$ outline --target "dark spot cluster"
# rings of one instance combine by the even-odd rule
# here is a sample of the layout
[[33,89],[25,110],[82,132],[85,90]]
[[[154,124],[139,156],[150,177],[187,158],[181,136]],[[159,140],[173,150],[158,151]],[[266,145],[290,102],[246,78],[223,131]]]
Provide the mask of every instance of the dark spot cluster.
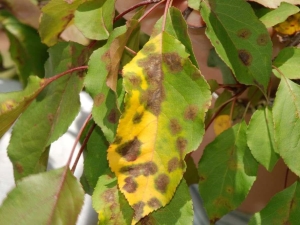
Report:
[[139,155],[140,153],[141,142],[135,137],[133,140],[126,142],[122,144],[116,148],[116,152],[123,157],[128,161],[135,161]]
[[158,170],[158,169],[157,165],[153,162],[145,162],[147,163],[143,163],[129,166],[122,167],[120,170],[120,173],[123,173],[128,174],[132,176],[137,177],[141,175],[145,176],[145,177],[156,174]]
[[135,87],[137,87],[141,85],[142,81],[140,77],[134,74],[130,74],[128,80],[129,78],[130,83]]
[[108,116],[107,118],[110,123],[115,124],[118,122],[119,115],[119,111],[118,113],[117,109],[113,108],[108,115]]
[[161,207],[162,205],[162,204],[156,197],[152,197],[147,203],[148,206],[154,209],[157,209]]
[[237,33],[237,36],[243,39],[247,39],[251,36],[252,32],[248,29],[246,28],[242,28],[244,29],[240,29]]
[[173,157],[173,158],[169,160],[168,165],[168,171],[169,173],[174,171],[178,168],[180,168],[180,161],[177,157]]
[[155,181],[155,188],[160,192],[164,194],[167,190],[168,186],[170,182],[170,179],[168,175],[164,174],[160,174],[160,176],[159,174],[157,178],[156,176],[154,183]]
[[142,120],[142,119],[144,112],[138,113],[140,112],[136,112],[134,115],[132,120],[133,124],[137,124],[141,122]]
[[134,217],[136,221],[139,221],[143,216],[144,211],[145,203],[141,201],[139,201],[139,202],[133,205],[132,207],[134,210]]
[[153,225],[154,223],[154,222],[151,216],[149,215],[147,216],[146,216],[139,221],[139,224],[142,225]]
[[100,106],[104,101],[105,99],[105,95],[101,93],[97,95],[94,97],[94,103],[96,107]]
[[171,119],[170,122],[170,130],[172,134],[178,134],[182,129],[182,128],[177,119]]
[[168,67],[171,72],[176,73],[181,71],[182,70],[181,59],[178,53],[174,52],[172,53],[164,53],[163,56],[163,60],[165,64],[167,64]]
[[185,138],[181,137],[178,137],[176,141],[176,146],[178,150],[179,150],[182,155],[183,153],[186,149],[188,142]]
[[199,110],[197,106],[193,105],[189,105],[186,109],[184,113],[184,118],[188,120],[195,120],[197,116]]
[[129,193],[134,193],[136,190],[138,186],[137,182],[135,181],[133,177],[126,177],[124,181],[125,181],[125,185],[123,187],[124,190]]
[[256,40],[258,45],[263,46],[267,45],[269,38],[269,34],[265,34],[267,33],[263,34],[260,34],[257,39],[258,40]]
[[252,60],[252,55],[246,50],[241,49],[243,50],[238,50],[238,56],[241,61],[245,66],[249,66],[251,64]]
[[141,102],[145,102],[145,108],[147,109],[155,115],[157,116],[160,114],[161,108],[161,103],[165,95],[164,92],[165,91],[161,88],[154,88],[150,87],[147,91],[143,92],[141,99]]

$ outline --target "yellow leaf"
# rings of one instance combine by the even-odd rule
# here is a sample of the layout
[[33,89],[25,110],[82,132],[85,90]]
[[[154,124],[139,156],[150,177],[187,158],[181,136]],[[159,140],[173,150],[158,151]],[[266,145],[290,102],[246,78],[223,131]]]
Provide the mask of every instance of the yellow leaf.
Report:
[[299,31],[300,31],[300,13],[298,13],[296,14],[291,16],[285,21],[281,23],[280,23],[273,28],[278,32],[278,33],[286,35],[292,35]]
[[231,127],[231,120],[229,115],[221,115],[217,117],[214,122],[214,131],[216,135],[218,135],[227,129]]

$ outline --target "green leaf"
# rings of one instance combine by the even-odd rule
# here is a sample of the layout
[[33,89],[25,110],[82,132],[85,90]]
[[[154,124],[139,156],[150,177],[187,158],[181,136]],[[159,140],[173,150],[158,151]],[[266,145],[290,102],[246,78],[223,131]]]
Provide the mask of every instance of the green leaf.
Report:
[[248,225],[265,225],[270,224],[274,225],[291,224],[295,224],[295,225],[299,223],[299,213],[300,207],[299,203],[300,199],[300,185],[299,180],[286,189],[278,193],[273,197],[265,208],[261,211],[253,216],[250,221]]
[[117,180],[115,176],[111,172],[107,172],[107,174],[100,177],[99,178],[92,197],[93,207],[99,215],[98,216],[99,220],[98,225],[114,225],[118,224],[123,225],[130,224],[133,216],[133,209],[129,205],[123,194],[118,190],[117,185]]
[[263,108],[257,110],[252,116],[247,131],[247,143],[249,147],[254,158],[268,170],[271,171],[277,162],[279,157],[276,153],[275,147],[276,148],[274,137],[274,128],[273,123],[272,112],[270,108]]
[[299,150],[300,144],[299,140],[300,140],[300,100],[300,86],[289,80],[285,77],[282,78],[277,91],[273,109],[273,119],[275,131],[275,141],[278,152],[283,159],[286,165],[296,174],[300,177],[300,163],[299,165],[300,155]]
[[[176,38],[177,39],[185,46],[186,50],[186,52],[190,55],[189,57],[192,63],[198,68],[199,68],[198,63],[194,54],[192,45],[187,29],[187,25],[185,20],[182,15],[181,11],[174,7],[171,7],[168,11],[167,18],[165,26],[165,31]],[[152,37],[154,37],[162,31],[163,17],[156,23],[152,33]]]
[[115,0],[91,0],[93,1],[88,1],[79,6],[75,12],[74,22],[77,28],[82,32],[84,36],[90,39],[99,40],[104,40],[108,38],[110,33],[113,28],[113,21],[115,9],[114,4],[115,6]]
[[[124,86],[127,93],[125,99],[125,110],[120,119],[115,140],[108,149],[108,158],[110,167],[117,175],[119,188],[125,195],[130,204],[135,210],[134,223],[151,212],[167,204],[171,199],[185,171],[184,159],[186,154],[198,148],[204,133],[204,117],[211,100],[209,86],[200,72],[190,61],[183,45],[171,35],[164,32],[149,40],[142,50],[134,57],[132,61],[123,68]],[[146,203],[152,200],[157,202],[156,206]],[[177,106],[180,101],[180,107]]]
[[188,186],[192,185],[193,184],[198,184],[199,182],[199,176],[197,168],[193,158],[192,158],[190,154],[185,157],[186,169],[186,170],[183,176]]
[[15,224],[22,225],[45,224],[75,224],[79,213],[83,204],[84,193],[79,183],[69,170],[65,167],[59,169],[35,175],[22,179],[18,184],[8,195],[0,209],[0,220],[2,224]]
[[85,0],[51,0],[47,5],[42,8],[42,15],[40,24],[39,28],[39,32],[43,43],[49,46],[52,46],[57,43],[60,34],[68,25],[73,18],[74,17],[74,13],[77,8],[81,3],[85,2]]
[[[14,166],[14,175],[16,180],[31,174],[41,172],[39,164],[39,160],[46,148],[48,146],[66,132],[69,126],[77,114],[80,108],[79,94],[83,85],[82,72],[68,74],[53,82],[45,88],[20,117],[13,128],[12,135],[8,149],[8,155]],[[51,77],[57,73],[65,71],[79,62],[82,57],[83,48],[77,44],[61,43],[49,49],[50,57],[45,65],[46,71],[46,77]]]
[[[265,91],[269,82],[271,71],[272,43],[266,28],[258,19],[255,15],[249,4],[243,0],[233,0],[224,2],[223,0],[203,0],[201,3],[200,13],[207,26],[206,33],[208,37],[211,41],[217,52],[222,59],[232,70],[238,81],[244,84],[262,86]],[[235,13],[228,13],[233,11]]]
[[169,204],[157,211],[156,211],[145,217],[137,224],[140,225],[149,224],[154,225],[176,225],[189,224],[187,225],[193,224],[193,206],[192,201],[187,184],[183,179],[177,189],[172,199]]
[[1,104],[0,113],[0,138],[5,133],[19,116],[30,104],[43,89],[45,86],[46,81],[35,76],[30,76],[29,78],[27,87],[23,91],[7,93],[1,93],[0,96],[0,106]]
[[87,146],[84,163],[84,170],[83,174],[84,174],[90,187],[93,189],[95,188],[99,177],[105,173],[109,167],[108,166],[107,157],[107,153],[106,151],[108,147],[108,144],[100,128],[96,127],[93,132],[87,144]]
[[119,67],[123,51],[124,51],[125,45],[132,32],[134,32],[138,25],[137,21],[133,20],[134,21],[128,21],[126,26],[116,28],[111,34],[106,44],[92,53],[89,62],[89,68],[85,80],[86,91],[91,95],[94,100],[94,104],[92,112],[94,120],[101,128],[106,138],[109,142],[113,141],[117,127],[117,124],[120,114],[117,104],[117,99],[116,94],[108,87],[107,82],[108,77],[110,77],[111,85],[116,90],[117,83],[115,79],[118,77]]
[[284,21],[290,16],[299,12],[299,8],[298,7],[293,5],[286,2],[281,2],[280,6],[278,8],[274,9],[264,8],[259,8],[261,9],[255,11],[256,14],[262,23],[267,27],[272,27]]
[[26,87],[27,83],[27,80],[30,75],[36,75],[40,77],[44,77],[44,64],[48,56],[47,51],[47,47],[41,43],[41,40],[37,33],[35,29],[21,23],[13,16],[8,12],[4,10],[0,10],[0,24],[2,24],[10,41],[10,52],[11,56],[17,67],[17,71],[19,75],[21,81]]
[[[279,69],[284,75],[286,78],[293,79],[300,79],[300,63],[299,65],[300,59],[300,49],[295,47],[289,47],[281,50],[278,55],[275,59],[273,63],[273,65]],[[277,70],[273,68],[273,72],[277,77],[281,78],[281,76]]]
[[200,5],[201,1],[197,0],[188,0],[188,5],[189,7],[195,9],[193,10],[199,11],[200,9]]
[[203,199],[204,206],[207,212],[211,224],[213,224],[226,214],[239,206],[246,197],[256,178],[256,176],[258,165],[247,146],[246,132],[247,126],[245,122],[242,122],[228,129],[215,138],[216,139],[205,148],[203,155],[199,163],[198,169],[200,178],[199,186],[200,194]]

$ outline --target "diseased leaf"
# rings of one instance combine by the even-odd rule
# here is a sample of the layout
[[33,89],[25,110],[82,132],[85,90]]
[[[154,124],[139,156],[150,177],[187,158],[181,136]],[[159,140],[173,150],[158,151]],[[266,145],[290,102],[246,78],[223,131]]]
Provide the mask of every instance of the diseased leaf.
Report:
[[218,135],[224,131],[231,127],[231,123],[232,123],[231,119],[229,115],[219,115],[214,121],[214,131],[216,135]]
[[295,5],[299,4],[299,0],[249,0],[252,1],[256,2],[266,7],[271,8],[276,8],[280,6],[283,2],[289,3]]
[[[279,69],[284,75],[286,78],[293,79],[300,79],[300,63],[299,65],[300,59],[300,48],[289,47],[281,50],[278,55],[275,59],[273,63],[273,65]],[[277,77],[281,78],[281,76],[277,70],[273,68],[273,72]]]
[[84,193],[80,185],[76,179],[67,168],[64,167],[59,169],[35,175],[22,179],[18,184],[8,195],[0,209],[0,220],[2,224],[15,224],[22,225],[45,224],[75,224],[79,213],[83,204]]
[[258,165],[254,158],[253,158],[247,145],[246,132],[247,126],[245,122],[241,122],[223,132],[211,143],[205,148],[202,158],[200,160],[198,168],[200,179],[199,186],[200,194],[203,199],[203,203],[211,223],[213,224],[226,214],[239,206],[246,197],[256,178],[256,176]]
[[275,25],[284,21],[290,16],[300,11],[298,7],[293,5],[286,2],[281,2],[280,6],[279,7],[275,9],[261,8],[255,12],[256,14],[259,18],[262,23],[267,27],[272,27]]
[[[156,211],[145,217],[137,225],[172,225],[193,224],[193,206],[192,201],[187,184],[183,179],[177,189],[172,199],[169,204],[157,211]],[[156,204],[153,201],[152,204]]]
[[273,112],[273,118],[275,133],[275,141],[278,153],[283,159],[286,165],[296,174],[300,177],[300,163],[299,165],[300,155],[299,150],[300,144],[299,140],[300,140],[300,100],[300,86],[289,80],[285,77],[283,75],[277,91],[272,112]]
[[[134,224],[149,213],[167,204],[172,197],[178,184],[182,178],[185,167],[184,159],[186,154],[196,149],[200,144],[204,131],[204,116],[210,104],[210,91],[207,83],[197,68],[192,65],[182,44],[172,36],[164,32],[150,40],[128,65],[123,68],[124,86],[127,93],[125,99],[125,111],[120,119],[115,140],[110,146],[108,150],[109,165],[118,178],[118,186],[136,212],[132,224]],[[152,200],[158,204],[152,205]],[[177,106],[180,101],[181,107]],[[176,45],[176,51],[173,50]]]
[[42,15],[39,28],[39,31],[42,42],[49,46],[52,46],[57,43],[60,33],[68,26],[69,22],[73,19],[75,11],[80,4],[87,0],[51,0],[47,5],[42,8]]
[[300,198],[300,185],[299,180],[286,189],[278,193],[273,197],[265,208],[261,211],[255,214],[250,220],[249,225],[263,225],[270,224],[274,225],[291,224],[295,224],[295,225],[299,223],[299,212],[300,208],[299,204]]
[[40,92],[45,86],[46,81],[35,76],[30,76],[28,82],[28,84],[25,90],[17,92],[5,93],[1,93],[0,96],[0,102],[1,106],[0,111],[0,138],[6,132],[15,121],[18,117],[28,106]]
[[108,38],[110,33],[113,28],[113,21],[115,9],[114,4],[115,6],[115,0],[91,0],[93,1],[88,1],[79,6],[75,12],[74,22],[77,28],[83,33],[86,38],[97,40],[104,40]]
[[[45,88],[20,117],[13,128],[12,135],[8,149],[8,155],[14,166],[14,175],[16,180],[29,175],[40,172],[39,160],[46,148],[48,146],[66,132],[69,126],[77,114],[80,108],[79,93],[82,89],[83,83],[82,72],[68,74],[53,82]],[[51,77],[56,74],[65,71],[71,67],[83,63],[80,61],[84,58],[82,55],[83,47],[77,44],[61,43],[49,49],[50,57],[45,65],[46,73],[46,77]]]
[[293,35],[298,32],[300,31],[300,13],[297,13],[287,18],[287,20],[281,23],[277,24],[274,28],[278,33],[285,35]]
[[[262,86],[265,91],[269,82],[271,71],[272,43],[266,28],[258,19],[255,15],[249,4],[243,0],[232,0],[224,2],[223,0],[202,0],[200,9],[201,15],[207,26],[206,33],[222,60],[229,66],[239,82],[245,84]],[[227,13],[233,11],[236,13]]]
[[247,143],[250,149],[252,154],[257,161],[264,166],[267,170],[272,171],[280,156],[276,154],[276,146],[274,138],[274,127],[272,115],[272,112],[270,108],[263,108],[258,110],[252,115],[247,131]]
[[134,21],[128,21],[126,26],[116,28],[111,34],[106,44],[92,53],[89,62],[89,68],[85,80],[86,91],[91,95],[94,100],[94,104],[92,112],[94,120],[101,128],[106,138],[109,142],[113,141],[117,127],[117,124],[120,114],[117,104],[117,99],[116,95],[106,84],[107,77],[112,76],[117,78],[119,70],[119,65],[126,42],[130,36],[130,35],[137,27],[137,21],[133,20]]
[[5,10],[0,10],[0,24],[2,24],[5,30],[10,42],[10,53],[12,58],[16,65],[19,76],[22,83],[26,86],[27,84],[27,80],[30,75],[36,75],[40,77],[44,77],[44,64],[48,56],[47,51],[47,47],[43,44],[35,29],[19,22],[15,17]]
[[[190,55],[189,57],[192,63],[198,68],[199,68],[198,63],[194,54],[191,41],[188,34],[186,21],[185,20],[182,15],[181,11],[174,7],[171,7],[168,11],[165,27],[165,31],[176,38],[177,39],[185,46],[186,50],[186,52]],[[161,32],[162,28],[163,20],[163,16],[156,24],[153,30],[152,37],[154,37]]]

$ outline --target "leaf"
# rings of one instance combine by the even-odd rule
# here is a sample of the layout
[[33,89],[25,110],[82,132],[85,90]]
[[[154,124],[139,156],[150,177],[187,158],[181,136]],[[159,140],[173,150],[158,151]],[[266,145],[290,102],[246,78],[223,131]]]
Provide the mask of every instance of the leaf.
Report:
[[[126,92],[124,113],[120,119],[115,140],[108,149],[108,158],[110,167],[118,178],[118,185],[135,211],[134,224],[149,213],[167,204],[172,197],[185,169],[184,158],[186,154],[196,149],[200,144],[204,131],[204,116],[210,104],[210,95],[209,86],[197,68],[192,65],[182,44],[173,37],[166,33],[161,33],[149,41],[130,63],[123,68],[124,85]],[[157,202],[154,207],[149,201]],[[180,101],[180,107],[176,106]],[[176,45],[176,51],[173,50]]]
[[218,135],[224,131],[231,127],[231,123],[232,123],[231,119],[229,115],[219,115],[214,121],[214,131],[216,135]]
[[17,67],[17,71],[19,75],[21,81],[26,87],[27,83],[27,80],[30,75],[36,75],[40,77],[44,77],[44,64],[48,56],[47,51],[47,47],[41,43],[41,40],[37,33],[35,29],[21,23],[7,11],[1,9],[0,14],[0,24],[2,24],[10,41],[10,52],[11,56]]
[[92,112],[94,120],[101,128],[106,138],[109,142],[113,141],[117,127],[117,124],[120,114],[117,104],[116,94],[106,85],[107,76],[114,76],[118,75],[119,65],[126,42],[130,36],[130,35],[137,27],[137,21],[129,21],[126,26],[116,28],[111,34],[106,44],[102,47],[94,51],[89,60],[89,68],[85,80],[85,84],[86,90],[94,100],[94,104]]
[[1,106],[0,111],[0,137],[4,136],[3,135],[10,127],[15,121],[18,117],[30,104],[43,89],[45,86],[46,81],[35,76],[30,76],[28,82],[28,84],[25,90],[17,92],[5,93],[1,93],[0,96],[0,102]]
[[282,4],[284,2],[289,3],[295,5],[299,4],[299,0],[249,0],[252,1],[256,2],[266,7],[271,8],[276,8]]
[[[194,54],[192,44],[188,34],[187,25],[185,20],[182,15],[181,11],[174,7],[171,7],[168,11],[165,27],[165,31],[176,38],[177,39],[185,46],[186,50],[186,52],[190,55],[189,57],[192,63],[198,68],[199,68],[197,60]],[[163,16],[156,24],[154,28],[153,27],[152,37],[154,37],[160,33],[162,29],[163,20]]]
[[[269,82],[271,71],[272,43],[266,28],[258,19],[253,12],[249,4],[243,0],[238,0],[226,1],[226,5],[223,0],[204,0],[201,2],[200,13],[207,26],[206,34],[211,41],[217,52],[223,61],[229,66],[239,82],[245,84],[262,86],[265,91]],[[233,11],[236,13],[228,13]]]
[[195,10],[199,11],[200,7],[200,2],[202,1],[196,0],[188,0],[188,6]]
[[[8,155],[13,164],[14,170],[14,175],[16,180],[34,173],[41,172],[39,162],[40,158],[45,150],[51,143],[59,138],[62,134],[66,132],[68,128],[80,109],[79,93],[82,89],[83,81],[81,72],[68,74],[53,82],[45,88],[20,117],[13,128],[12,135],[8,149]],[[46,70],[46,77],[51,77],[57,73],[65,71],[81,62],[83,48],[80,45],[72,43],[68,44],[63,42],[49,49],[50,56],[45,66]]]
[[190,154],[189,154],[185,157],[186,169],[186,170],[183,176],[188,186],[191,186],[193,184],[198,184],[199,182],[199,178],[198,171],[193,158],[192,158]]
[[250,149],[252,154],[257,161],[265,167],[268,171],[272,171],[279,158],[279,157],[276,153],[276,146],[274,138],[274,125],[273,123],[272,112],[270,108],[263,108],[258,110],[252,115],[247,131],[247,143]]
[[276,95],[272,112],[273,112],[273,119],[275,131],[275,141],[278,153],[283,159],[285,163],[295,174],[300,175],[300,166],[299,162],[300,158],[299,150],[300,144],[300,132],[299,134],[300,126],[300,86],[294,83],[283,76],[279,85]]
[[212,142],[205,148],[203,155],[199,163],[198,170],[200,178],[199,186],[200,194],[203,199],[204,206],[208,215],[211,224],[213,224],[226,214],[239,206],[246,197],[256,178],[256,176],[258,165],[251,154],[247,145],[246,132],[247,126],[245,122],[242,122],[228,129],[222,133]]
[[[288,47],[281,50],[278,55],[273,62],[273,65],[279,69],[284,75],[286,78],[293,79],[300,79],[300,72],[299,74],[300,68],[299,62],[300,60],[300,48]],[[277,70],[273,68],[273,72],[277,77],[281,78],[281,76]]]
[[275,9],[261,8],[255,12],[256,14],[259,18],[262,23],[267,27],[272,27],[279,23],[283,22],[284,21],[290,16],[300,11],[298,7],[293,5],[286,2],[281,2],[280,6],[279,7]]
[[113,30],[113,21],[115,9],[114,4],[115,6],[115,0],[91,0],[93,1],[88,1],[80,5],[75,12],[74,22],[77,28],[82,32],[84,36],[90,39],[99,40],[105,40],[109,37],[109,33]]
[[191,197],[189,191],[188,187],[184,180],[182,180],[178,187],[174,196],[169,204],[157,211],[156,211],[145,217],[137,224],[139,225],[176,225],[189,224],[193,224],[193,206]]
[[79,213],[83,204],[84,193],[79,183],[69,170],[65,167],[59,169],[35,175],[22,179],[18,184],[8,195],[0,209],[0,219],[1,223],[6,224],[31,225],[34,224],[75,224]]
[[69,23],[74,17],[74,13],[77,8],[81,3],[85,2],[85,0],[51,0],[47,5],[42,8],[42,15],[39,28],[39,33],[43,43],[49,46],[52,46],[57,43],[60,33],[67,27]]
[[291,224],[299,224],[299,214],[300,206],[299,208],[300,195],[299,180],[286,189],[278,193],[273,197],[265,208],[260,212],[255,214],[250,220],[249,225],[261,225],[270,224],[274,225]]
[[289,35],[289,36],[293,35],[298,32],[300,31],[300,21],[299,23],[300,17],[300,13],[298,13],[296,14],[291,16],[285,21],[276,25],[274,28],[278,33],[285,35]]
[[129,205],[123,194],[118,191],[117,184],[117,180],[115,176],[108,171],[106,175],[100,176],[96,186],[92,197],[93,207],[98,214],[98,218],[99,220],[98,225],[114,225],[118,224],[123,225],[129,224],[133,216],[133,209]]

